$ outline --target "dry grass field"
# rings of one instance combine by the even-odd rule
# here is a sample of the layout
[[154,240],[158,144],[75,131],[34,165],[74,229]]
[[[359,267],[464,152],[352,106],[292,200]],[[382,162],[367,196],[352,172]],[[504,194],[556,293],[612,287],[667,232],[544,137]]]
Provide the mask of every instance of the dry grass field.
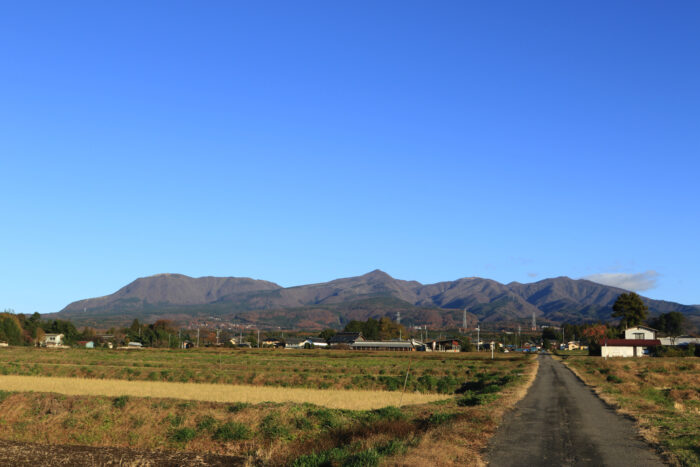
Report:
[[[486,352],[466,354],[379,352],[369,354],[346,351],[261,349],[234,350],[222,349],[181,350],[151,349],[124,351],[96,349],[38,349],[23,347],[13,347],[0,350],[0,375],[53,376],[59,377],[223,384],[306,388],[396,391],[403,389],[406,370],[411,360],[411,370],[407,386],[407,392],[440,393],[451,394],[458,388],[466,374],[482,371],[483,367],[492,365]],[[507,362],[508,357],[497,360]]]
[[606,360],[599,357],[564,357],[564,363],[574,370],[587,384],[594,386],[603,399],[619,408],[620,412],[630,415],[638,420],[642,433],[647,440],[660,447],[673,465],[700,466],[700,361],[696,357],[678,358],[619,358]]
[[[536,359],[525,355],[500,355],[492,361],[484,354],[416,354],[335,352],[231,351],[227,354],[205,351],[172,352],[168,350],[135,352],[72,350],[67,352],[26,349],[11,349],[0,354],[0,393],[0,437],[6,440],[50,444],[121,447],[149,450],[177,450],[228,455],[249,465],[348,465],[413,465],[420,462],[442,465],[472,465],[481,463],[479,455],[496,429],[504,411],[523,395],[536,370]],[[223,380],[253,370],[257,376],[247,385],[149,381],[148,373],[166,371],[172,376],[188,370],[192,381],[206,380],[207,367]],[[404,379],[410,361],[411,369],[402,408],[397,408],[402,392],[388,391],[382,378]],[[330,375],[326,389],[311,389],[308,380]],[[313,369],[314,374],[302,379],[294,369]],[[344,388],[354,382],[366,382],[360,390]],[[80,376],[71,378],[47,375],[56,373]],[[107,374],[123,376],[121,380],[106,379]]]
[[47,392],[68,395],[130,396],[178,399],[200,401],[258,404],[264,402],[284,402],[309,403],[330,408],[354,410],[369,410],[389,406],[421,404],[448,399],[449,395],[411,392],[403,395],[399,392],[378,391],[295,388],[267,387],[198,383],[180,383],[118,380],[36,376],[5,375],[0,377],[0,390],[9,391],[24,391]]

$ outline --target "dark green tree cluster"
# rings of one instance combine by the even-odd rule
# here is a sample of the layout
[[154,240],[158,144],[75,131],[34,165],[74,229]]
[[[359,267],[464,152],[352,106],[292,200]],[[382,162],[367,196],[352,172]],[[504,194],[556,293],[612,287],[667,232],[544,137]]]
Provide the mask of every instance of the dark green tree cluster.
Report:
[[685,325],[685,318],[682,313],[673,311],[675,312],[664,313],[650,321],[650,325],[667,335],[674,337],[683,334]]
[[407,338],[408,334],[403,326],[393,321],[387,317],[383,317],[378,320],[371,318],[364,322],[354,320],[349,322],[344,329],[345,332],[361,332],[366,340],[387,340],[402,337]]
[[23,335],[23,331],[16,316],[9,313],[2,313],[0,316],[0,341],[4,341],[11,345],[24,345]]
[[126,342],[139,342],[147,346],[154,347],[171,347],[176,348],[179,344],[178,337],[178,333],[171,320],[157,320],[154,324],[144,325],[135,318],[130,327],[123,330]]

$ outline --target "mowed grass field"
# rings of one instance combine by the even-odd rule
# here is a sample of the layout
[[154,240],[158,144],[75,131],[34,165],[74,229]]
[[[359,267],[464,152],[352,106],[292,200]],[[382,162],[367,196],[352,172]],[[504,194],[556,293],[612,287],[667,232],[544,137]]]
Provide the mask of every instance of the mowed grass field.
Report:
[[[523,395],[536,370],[536,357],[512,354],[502,355],[472,354],[257,350],[157,350],[127,351],[8,348],[0,350],[0,437],[14,441],[101,446],[115,446],[153,450],[183,450],[231,455],[249,465],[363,465],[475,465],[505,411]],[[407,390],[400,408],[401,390],[410,364]],[[228,391],[231,399],[220,398]]]
[[620,412],[630,415],[638,420],[642,433],[648,440],[662,448],[671,462],[677,465],[700,466],[700,359],[695,357],[677,358],[616,358],[606,360],[600,357],[565,357],[563,362],[570,367],[587,383],[597,388],[600,395],[607,401],[619,407]]

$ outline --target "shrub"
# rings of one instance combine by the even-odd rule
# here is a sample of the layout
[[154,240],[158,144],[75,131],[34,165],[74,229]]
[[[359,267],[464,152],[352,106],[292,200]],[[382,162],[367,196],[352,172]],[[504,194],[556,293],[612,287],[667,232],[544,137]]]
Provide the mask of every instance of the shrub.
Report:
[[219,427],[214,434],[214,439],[222,441],[228,441],[249,439],[253,436],[250,430],[245,424],[234,422],[227,422]]
[[326,429],[330,429],[338,427],[341,423],[337,416],[335,412],[330,409],[318,408],[318,409],[307,410],[307,416],[313,417],[317,419],[321,427]]
[[289,430],[280,420],[278,414],[272,413],[263,419],[260,426],[260,431],[266,439],[283,439],[288,440],[294,438]]
[[372,449],[368,449],[357,454],[351,456],[346,459],[343,463],[343,467],[371,467],[379,465],[380,455],[376,450]]
[[456,413],[436,412],[430,416],[427,420],[428,424],[437,426],[448,422],[454,419],[457,415]]
[[196,437],[197,433],[194,429],[190,428],[179,428],[181,429],[176,429],[170,432],[169,437],[172,441],[183,443],[190,441]]
[[212,417],[207,415],[203,417],[198,421],[197,425],[197,429],[203,431],[212,431],[216,424],[216,420]]
[[118,397],[113,400],[113,405],[116,409],[117,408],[121,409],[125,407],[129,399],[129,396],[124,395]]
[[401,441],[394,439],[385,444],[381,445],[376,448],[377,452],[382,456],[390,456],[404,453],[407,449],[405,444]]
[[236,413],[250,406],[252,404],[241,402],[237,402],[228,406],[227,410],[231,413]]
[[483,405],[493,401],[498,398],[498,394],[494,393],[481,394],[467,391],[462,398],[458,399],[457,404],[460,406],[470,406]]
[[380,419],[387,420],[392,420],[392,421],[404,419],[406,417],[404,413],[398,408],[394,406],[388,406],[382,408],[373,410],[372,413],[376,414]]
[[606,379],[609,382],[616,383],[614,384],[619,384],[623,382],[623,380],[617,376],[613,374],[609,374]]

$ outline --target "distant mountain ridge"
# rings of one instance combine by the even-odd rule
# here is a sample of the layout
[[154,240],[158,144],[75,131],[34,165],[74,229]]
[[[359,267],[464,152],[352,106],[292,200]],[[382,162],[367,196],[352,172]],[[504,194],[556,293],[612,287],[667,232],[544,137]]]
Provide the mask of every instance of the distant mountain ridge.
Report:
[[[609,319],[614,301],[624,290],[581,279],[574,280],[564,276],[526,284],[515,282],[503,284],[493,280],[474,277],[425,285],[418,282],[396,279],[379,269],[360,276],[337,279],[329,282],[284,288],[272,282],[247,278],[223,277],[209,277],[193,278],[178,274],[161,274],[137,279],[111,295],[73,302],[56,315],[82,323],[98,325],[100,320],[113,322],[118,315],[122,320],[167,318],[183,320],[204,316],[217,316],[260,325],[315,328],[339,326],[351,319],[364,319],[401,313],[405,324],[428,324],[433,327],[456,327],[462,324],[462,310],[467,309],[469,322],[528,322],[534,314],[540,322],[583,322]],[[653,315],[674,310],[682,312],[693,322],[700,322],[700,307],[643,298]]]

